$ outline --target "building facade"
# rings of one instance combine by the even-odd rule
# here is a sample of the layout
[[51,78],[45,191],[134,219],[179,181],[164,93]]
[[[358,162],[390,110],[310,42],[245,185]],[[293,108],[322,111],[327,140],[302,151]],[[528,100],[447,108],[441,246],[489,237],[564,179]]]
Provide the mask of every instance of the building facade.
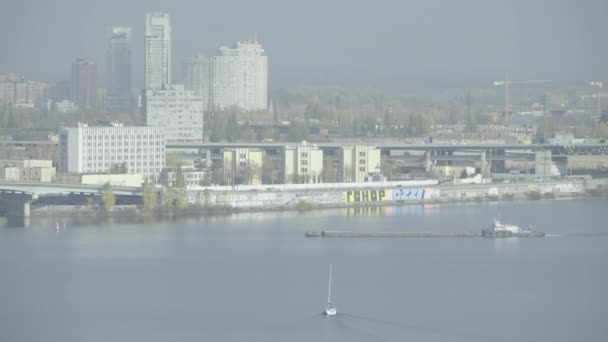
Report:
[[17,74],[4,74],[0,76],[0,104],[7,104],[19,107],[29,107],[33,108],[38,102],[44,98],[48,98],[51,87],[49,83],[32,80],[27,80],[19,75]]
[[105,109],[110,113],[126,112],[130,111],[132,106],[132,96],[131,92],[132,84],[131,53],[131,37],[132,33],[131,28],[123,27],[114,27],[109,42],[106,59],[106,82],[107,90],[105,98]]
[[165,13],[148,13],[146,16],[145,39],[145,46],[144,65],[145,63],[144,78],[145,89],[161,89],[171,83],[171,28],[169,15]]
[[89,110],[95,108],[97,103],[97,66],[94,62],[79,58],[72,64],[71,71],[71,85],[70,90],[71,100],[77,104],[82,109]]
[[204,104],[202,96],[194,91],[185,90],[183,85],[176,84],[167,86],[164,90],[158,89],[154,90],[148,89],[145,94],[145,109],[146,125],[162,127],[166,130],[166,138],[168,143],[203,143],[203,137]]
[[54,180],[56,172],[56,168],[52,166],[53,160],[45,160],[25,159],[23,160],[0,160],[0,180],[34,182],[51,182]]
[[286,146],[284,150],[284,181],[286,184],[291,183],[315,183],[320,182],[323,172],[323,151],[314,145],[303,144],[298,146]]
[[184,86],[186,90],[191,90],[199,93],[203,97],[203,101],[205,105],[205,109],[209,109],[211,102],[211,83],[212,77],[211,68],[212,58],[199,55],[193,58],[185,60],[182,65],[182,73],[184,81]]
[[343,146],[340,161],[341,166],[342,182],[365,182],[370,177],[381,172],[381,151],[377,147],[364,145],[358,145],[354,146]]
[[62,100],[54,103],[56,111],[60,113],[73,113],[77,111],[78,107],[74,102],[66,100]]
[[225,182],[229,185],[243,184],[254,185],[259,185],[262,181],[261,171],[262,173],[263,152],[259,150],[247,148],[237,148],[233,149],[228,149],[223,151],[223,175]]
[[192,59],[186,60],[183,65],[184,78],[187,89],[199,91],[204,97],[208,97],[207,104],[210,109],[226,109],[234,106],[246,111],[267,110],[268,97],[267,93],[268,73],[268,61],[264,50],[258,42],[252,41],[241,41],[230,47],[223,46],[218,49],[216,55],[211,57],[198,56]]
[[179,175],[183,176],[186,186],[198,186],[205,177],[206,171],[198,170],[192,165],[185,166],[177,167],[174,166],[165,168],[166,175],[167,186],[171,187],[175,187],[177,184],[177,180]]
[[64,127],[60,133],[58,150],[58,171],[62,173],[110,173],[117,167],[125,166],[128,174],[141,174],[148,179],[157,179],[165,163],[165,149],[166,141],[164,128],[159,127],[137,126],[124,126],[120,124],[114,123],[108,126],[89,126],[85,124],[80,124],[76,127]]

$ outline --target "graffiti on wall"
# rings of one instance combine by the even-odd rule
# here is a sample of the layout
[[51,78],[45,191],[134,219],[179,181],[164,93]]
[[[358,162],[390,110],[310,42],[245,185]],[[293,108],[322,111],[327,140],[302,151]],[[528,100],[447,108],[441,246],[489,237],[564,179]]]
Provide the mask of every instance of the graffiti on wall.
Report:
[[418,200],[422,200],[424,197],[425,189],[419,188],[401,188],[399,189],[393,189],[391,199],[395,201]]
[[383,201],[387,200],[386,191],[384,190],[355,190],[351,191],[346,191],[346,201],[350,203],[353,202],[374,202]]
[[377,190],[355,190],[346,192],[346,200],[348,203],[357,202],[367,202],[390,201],[404,201],[427,200],[439,197],[439,190],[431,188],[398,188],[400,189]]

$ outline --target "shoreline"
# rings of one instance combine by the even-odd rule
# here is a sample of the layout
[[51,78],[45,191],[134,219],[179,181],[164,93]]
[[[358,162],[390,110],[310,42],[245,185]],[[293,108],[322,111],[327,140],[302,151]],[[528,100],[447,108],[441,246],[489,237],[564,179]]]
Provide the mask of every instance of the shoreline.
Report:
[[412,200],[373,202],[327,203],[310,203],[305,201],[290,205],[276,206],[241,207],[219,206],[204,206],[194,205],[184,208],[166,208],[145,209],[140,206],[117,206],[111,211],[106,211],[100,208],[93,208],[81,206],[63,206],[40,208],[32,211],[31,219],[63,219],[70,218],[78,220],[90,219],[95,220],[130,220],[141,221],[154,220],[165,221],[180,218],[186,219],[229,216],[242,213],[282,212],[309,212],[321,210],[396,207],[419,205],[430,205],[476,203],[493,202],[509,202],[531,200],[546,200],[576,198],[601,197],[608,195],[608,186],[600,189],[588,189],[584,192],[552,193],[541,193],[537,191],[527,191],[523,193],[498,195],[494,196],[474,196],[463,198],[448,197],[444,198],[436,198],[425,200]]

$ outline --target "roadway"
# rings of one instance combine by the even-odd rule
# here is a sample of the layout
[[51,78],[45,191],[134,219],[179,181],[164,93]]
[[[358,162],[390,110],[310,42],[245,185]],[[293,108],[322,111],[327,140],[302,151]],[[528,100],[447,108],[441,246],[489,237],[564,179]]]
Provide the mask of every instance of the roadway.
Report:
[[[68,183],[24,182],[0,181],[0,190],[20,192],[36,194],[41,196],[48,195],[77,194],[101,194],[102,192],[103,185],[88,185]],[[141,195],[141,188],[129,187],[113,186],[112,190],[115,195],[136,196]]]
[[[566,145],[540,144],[435,144],[410,144],[395,142],[367,142],[363,141],[359,144],[364,144],[373,145],[383,150],[434,151],[446,152],[461,151],[488,151],[499,150],[503,151],[510,150],[523,150],[527,151],[544,150],[550,149],[561,152],[556,154],[576,154],[580,151],[593,151],[602,152],[596,154],[608,154],[608,144],[588,144]],[[281,149],[287,146],[297,146],[301,144],[297,143],[275,142],[268,143],[255,142],[209,142],[196,144],[186,143],[168,143],[166,149],[213,149],[236,148],[255,148],[267,150],[277,149]],[[322,149],[338,149],[344,146],[351,146],[356,144],[348,142],[332,142],[310,143],[307,144],[311,146],[316,146]]]

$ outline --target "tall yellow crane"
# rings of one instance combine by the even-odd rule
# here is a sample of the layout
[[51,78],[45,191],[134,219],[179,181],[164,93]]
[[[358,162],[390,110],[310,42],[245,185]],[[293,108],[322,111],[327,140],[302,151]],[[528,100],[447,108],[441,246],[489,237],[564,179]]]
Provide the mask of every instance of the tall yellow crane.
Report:
[[515,84],[535,84],[548,83],[552,81],[548,80],[524,80],[516,81],[508,80],[508,77],[505,77],[505,80],[501,81],[494,81],[494,86],[496,87],[503,86],[505,91],[504,98],[505,102],[504,109],[504,114],[508,121],[510,121],[510,117],[512,112],[509,100],[509,89],[510,85]]

